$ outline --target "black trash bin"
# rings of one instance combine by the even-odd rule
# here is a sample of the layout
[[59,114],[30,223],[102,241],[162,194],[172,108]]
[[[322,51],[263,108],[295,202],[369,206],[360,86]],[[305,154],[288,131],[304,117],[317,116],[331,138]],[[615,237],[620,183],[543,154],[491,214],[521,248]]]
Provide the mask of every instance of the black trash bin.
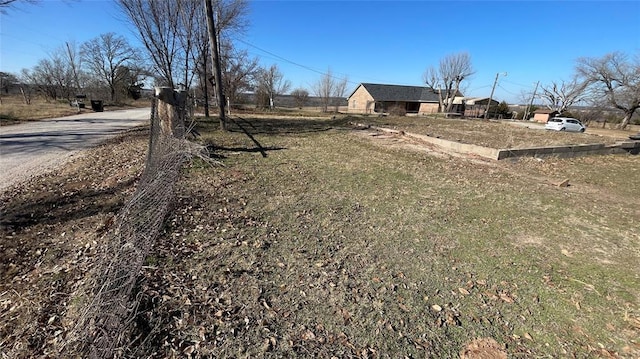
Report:
[[93,111],[98,112],[103,112],[104,109],[102,100],[91,100],[91,106]]

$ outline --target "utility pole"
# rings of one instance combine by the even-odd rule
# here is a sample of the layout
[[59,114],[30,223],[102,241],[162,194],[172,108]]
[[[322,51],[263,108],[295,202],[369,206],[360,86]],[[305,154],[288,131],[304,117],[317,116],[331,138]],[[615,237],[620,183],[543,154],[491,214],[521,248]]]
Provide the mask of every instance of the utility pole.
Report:
[[215,26],[211,0],[204,0],[209,34],[209,39],[212,55],[213,64],[215,72],[215,82],[216,98],[218,106],[221,129],[226,131],[226,122],[224,94],[222,86],[221,69],[218,47],[217,34]]
[[[489,108],[492,100],[495,88],[497,84],[500,73],[497,73],[496,75],[489,100],[486,106],[484,118],[487,119],[488,115]],[[505,71],[504,76],[508,75],[507,74]]]
[[537,81],[534,90],[530,103],[526,107],[523,119],[524,120],[526,121],[529,113],[529,111],[533,104],[536,94],[539,83],[539,81]]

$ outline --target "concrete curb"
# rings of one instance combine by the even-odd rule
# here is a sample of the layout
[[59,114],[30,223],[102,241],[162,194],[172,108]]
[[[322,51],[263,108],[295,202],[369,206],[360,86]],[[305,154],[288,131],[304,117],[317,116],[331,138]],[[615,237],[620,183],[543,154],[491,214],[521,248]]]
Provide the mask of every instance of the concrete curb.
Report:
[[462,154],[473,154],[485,158],[495,160],[501,160],[509,158],[522,157],[534,157],[538,158],[547,157],[559,157],[566,158],[591,155],[620,154],[627,153],[636,154],[640,153],[640,141],[624,141],[609,145],[599,143],[597,144],[589,144],[569,145],[541,147],[510,149],[498,149],[446,140],[433,136],[410,133],[404,131],[356,123],[351,124],[355,126],[372,129],[377,131],[399,135],[425,142],[436,146],[446,151]]

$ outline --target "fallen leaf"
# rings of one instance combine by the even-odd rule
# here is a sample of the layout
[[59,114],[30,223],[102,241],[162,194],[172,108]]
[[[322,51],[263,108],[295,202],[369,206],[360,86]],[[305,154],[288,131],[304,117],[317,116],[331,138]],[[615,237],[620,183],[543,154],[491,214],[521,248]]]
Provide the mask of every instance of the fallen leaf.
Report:
[[500,293],[499,297],[505,302],[509,303],[513,303],[514,301],[508,294],[504,293]]
[[442,307],[436,304],[433,304],[435,305],[431,305],[433,306],[431,307],[434,311],[439,312],[442,310]]
[[187,354],[188,355],[192,354],[195,350],[195,347],[192,345],[188,346],[188,347],[184,349],[183,353]]
[[499,299],[497,298],[499,297],[494,294],[488,291],[485,291],[484,294],[490,299],[495,300]]
[[462,294],[464,295],[468,295],[471,293],[466,289],[461,287],[459,289],[458,287],[458,291]]
[[316,337],[314,333],[310,330],[307,330],[303,333],[302,338],[304,340],[314,340]]
[[351,317],[351,315],[346,309],[342,308],[341,307],[340,312],[343,318],[345,324],[346,324],[350,321]]

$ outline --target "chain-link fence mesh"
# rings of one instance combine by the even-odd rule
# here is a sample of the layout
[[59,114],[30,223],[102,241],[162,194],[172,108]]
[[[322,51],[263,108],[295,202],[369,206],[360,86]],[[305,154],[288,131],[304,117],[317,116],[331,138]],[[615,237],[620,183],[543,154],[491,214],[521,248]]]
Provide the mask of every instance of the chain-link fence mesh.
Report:
[[[75,328],[68,338],[65,350],[68,355],[95,358],[111,358],[120,356],[128,344],[128,329],[135,317],[139,298],[132,298],[134,287],[144,262],[161,229],[173,197],[173,187],[179,177],[182,166],[193,156],[202,154],[203,148],[184,139],[184,126],[187,112],[183,105],[173,106],[154,98],[151,114],[151,131],[149,145],[149,151],[144,170],[135,193],[118,214],[112,230],[107,233],[105,238],[106,248],[94,274],[86,302],[83,306]],[[172,111],[176,118],[165,118],[168,111]]]

